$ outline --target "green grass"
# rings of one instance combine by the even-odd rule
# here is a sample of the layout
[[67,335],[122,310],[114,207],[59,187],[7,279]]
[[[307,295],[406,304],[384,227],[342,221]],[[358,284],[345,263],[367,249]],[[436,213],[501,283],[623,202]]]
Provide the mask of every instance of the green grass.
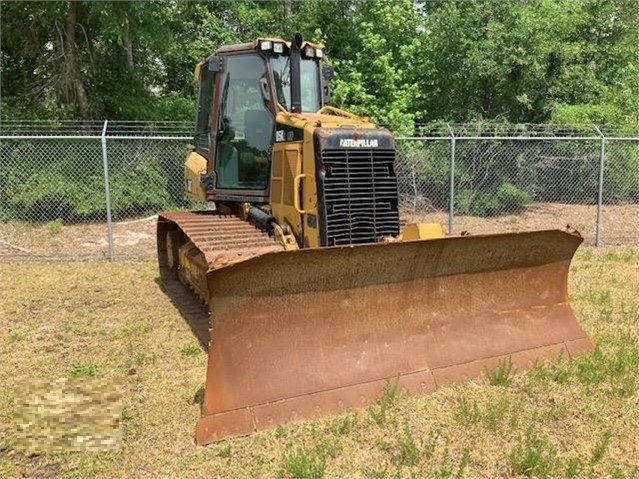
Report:
[[397,404],[402,394],[398,379],[393,380],[388,380],[380,397],[376,404],[371,405],[368,410],[371,417],[376,424],[380,426],[385,424],[395,416],[391,414],[392,408]]
[[512,450],[510,453],[510,464],[513,474],[518,475],[523,475],[527,477],[547,477],[555,474],[560,468],[560,460],[557,449],[547,436],[534,433],[531,427],[526,434]]
[[46,226],[49,233],[52,236],[58,235],[62,230],[63,226],[63,222],[60,218],[53,220],[46,223]]
[[512,382],[516,369],[510,357],[500,361],[498,367],[492,370],[486,370],[485,373],[487,383],[493,386],[501,386],[508,387]]
[[198,346],[194,344],[184,344],[180,349],[180,353],[184,356],[189,357],[196,356],[202,353],[202,349]]
[[508,398],[501,398],[496,401],[487,404],[486,408],[486,412],[484,416],[484,422],[487,428],[493,431],[497,431],[504,421],[506,416],[510,409],[510,404]]
[[154,354],[143,350],[139,350],[132,354],[126,359],[125,363],[125,367],[128,369],[139,367],[152,364],[155,362],[156,358]]
[[80,363],[72,366],[72,368],[68,372],[68,376],[72,378],[85,378],[97,376],[99,369],[96,364],[88,363]]
[[609,389],[610,394],[624,398],[629,398],[637,392],[637,377],[636,372],[639,368],[639,341],[635,333],[621,330],[614,333],[614,340],[601,344],[590,354],[577,358],[572,361],[560,360],[554,360],[537,366],[529,373],[532,378],[547,384],[551,383],[566,384],[572,381],[578,381],[585,385],[601,384]]
[[[155,263],[25,263],[0,265],[0,355],[0,439],[0,477],[112,478],[141,477],[197,478],[202,477],[368,477],[375,478],[444,477],[597,477],[630,478],[639,476],[639,411],[637,407],[639,358],[639,253],[634,248],[608,250],[582,249],[575,258],[569,284],[571,303],[581,324],[598,347],[590,354],[571,360],[566,354],[557,359],[537,363],[530,371],[516,370],[507,358],[469,384],[440,389],[427,396],[407,396],[396,379],[389,382],[372,405],[316,420],[283,425],[247,437],[231,438],[205,448],[194,445],[194,424],[200,415],[206,356],[186,322],[156,283],[157,269]],[[22,452],[17,417],[37,422],[23,405],[31,384],[63,379],[83,385],[102,381],[102,394],[113,395],[116,387],[121,389],[121,406],[111,406],[110,413],[117,414],[122,446],[119,451],[70,452],[49,447],[47,434],[37,435],[36,453]],[[95,415],[105,410],[101,403],[86,402]],[[33,278],[38,278],[38,288],[33,289]]]
[[544,363],[537,363],[529,373],[530,377],[541,383],[548,384],[552,383],[565,384],[571,379],[571,373],[567,364],[563,350],[561,356],[558,358],[549,360]]
[[[605,457],[610,445],[611,437],[611,432],[606,429],[595,445],[589,460],[576,457],[569,457],[560,455],[558,449],[548,436],[534,432],[531,425],[524,437],[520,438],[519,443],[510,451],[510,464],[511,472],[515,475],[530,477],[543,477],[556,476],[568,478],[582,477],[586,474],[590,477],[597,477],[594,467]],[[620,470],[614,469],[620,474]]]
[[482,418],[482,413],[476,400],[471,400],[464,397],[461,397],[456,400],[457,406],[455,413],[455,419],[461,424],[467,426],[478,424]]
[[609,447],[611,439],[611,430],[606,430],[602,435],[598,442],[597,442],[593,451],[592,456],[590,460],[590,466],[594,465],[600,462],[606,453]]
[[224,458],[231,458],[232,454],[232,445],[229,443],[223,445],[220,449],[218,453],[218,456]]
[[399,435],[397,447],[398,451],[395,457],[395,463],[399,466],[413,466],[417,463],[419,456],[419,450],[414,437],[411,427],[406,422]]
[[331,424],[331,433],[336,436],[340,436],[349,434],[353,429],[357,423],[357,413],[351,411],[344,414],[339,415],[335,417]]
[[484,400],[470,399],[462,396],[456,400],[457,406],[454,412],[454,416],[457,422],[463,426],[479,426],[496,432],[504,423],[511,409],[510,400],[504,397],[491,400]]
[[321,447],[311,448],[302,447],[294,447],[284,452],[283,460],[282,466],[279,473],[279,477],[285,478],[314,479],[320,479],[324,477],[326,469],[327,459],[327,455]]
[[18,331],[14,330],[8,333],[8,338],[10,342],[15,342],[22,341],[26,338],[24,334]]

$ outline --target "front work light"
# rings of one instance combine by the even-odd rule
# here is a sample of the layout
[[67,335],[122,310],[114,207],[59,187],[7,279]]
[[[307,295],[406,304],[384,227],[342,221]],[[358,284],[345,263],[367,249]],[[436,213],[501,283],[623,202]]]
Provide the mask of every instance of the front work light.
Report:
[[272,43],[270,40],[260,41],[260,50],[264,51],[273,49],[272,48]]

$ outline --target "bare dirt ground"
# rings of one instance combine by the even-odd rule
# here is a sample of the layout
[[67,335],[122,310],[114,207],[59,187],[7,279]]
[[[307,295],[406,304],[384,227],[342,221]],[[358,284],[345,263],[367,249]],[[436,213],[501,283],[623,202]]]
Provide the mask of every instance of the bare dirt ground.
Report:
[[[0,223],[0,260],[13,258],[90,259],[108,259],[108,231],[106,223],[66,224],[61,225],[53,223],[34,225],[21,222]],[[116,257],[131,259],[155,259],[156,237],[155,239],[156,216],[146,218],[114,223],[113,232]]]
[[[596,224],[596,205],[571,205],[551,203],[534,203],[526,206],[523,212],[517,215],[504,215],[491,218],[485,218],[469,216],[454,216],[453,233],[458,234],[465,230],[472,234],[507,232],[516,232],[532,230],[562,228],[569,225],[579,231],[585,239],[587,244],[594,244]],[[604,245],[639,244],[639,233],[636,228],[639,223],[639,205],[608,205],[603,207],[601,234]],[[448,214],[443,212],[429,215],[404,215],[407,221],[426,221],[439,222],[448,226]]]
[[[174,303],[159,287],[155,262],[52,262],[36,261],[0,263],[0,478],[77,479],[84,478],[325,477],[391,478],[412,477],[600,477],[635,478],[639,473],[639,415],[636,371],[639,367],[639,249],[635,247],[595,249],[581,247],[571,267],[569,290],[571,302],[582,326],[599,347],[593,353],[571,361],[552,361],[525,373],[506,374],[498,383],[486,376],[466,385],[445,388],[426,396],[407,397],[400,394],[384,394],[376,405],[338,415],[284,426],[247,437],[234,438],[206,447],[194,445],[194,424],[199,416],[207,356],[189,316],[182,316]],[[77,245],[87,241],[76,237]]]
[[[107,223],[87,224],[58,224],[54,223],[35,225],[19,222],[0,223],[0,261],[25,258],[92,259],[104,259],[108,257]],[[570,225],[580,231],[588,244],[593,244],[595,236],[596,206],[592,205],[570,205],[546,203],[530,204],[520,215],[507,215],[490,218],[455,216],[453,233],[458,234],[464,231],[474,234],[560,228]],[[129,221],[114,223],[115,256],[120,259],[155,259],[155,216]],[[601,232],[604,245],[639,245],[639,235],[637,228],[639,221],[639,205],[613,205],[603,207],[603,223]],[[416,221],[439,222],[447,226],[448,222],[447,212],[424,215],[403,214],[403,221]]]

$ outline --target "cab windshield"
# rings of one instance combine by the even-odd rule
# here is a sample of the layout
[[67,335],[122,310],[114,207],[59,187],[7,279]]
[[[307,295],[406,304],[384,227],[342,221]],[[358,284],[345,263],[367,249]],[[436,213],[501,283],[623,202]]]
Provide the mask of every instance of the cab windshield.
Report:
[[[300,67],[301,83],[301,100],[303,112],[315,112],[320,109],[320,87],[319,66],[318,61],[310,58],[302,58]],[[285,109],[290,110],[291,102],[290,75],[291,75],[290,64],[290,57],[282,55],[271,57],[270,63],[273,74],[275,87],[277,96],[277,100]]]

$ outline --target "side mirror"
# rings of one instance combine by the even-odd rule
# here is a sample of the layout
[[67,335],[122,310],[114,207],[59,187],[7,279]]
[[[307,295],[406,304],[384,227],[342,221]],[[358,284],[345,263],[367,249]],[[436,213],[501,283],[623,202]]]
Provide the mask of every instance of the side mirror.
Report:
[[328,85],[324,84],[322,92],[323,99],[322,100],[322,104],[325,105],[330,105],[331,103],[331,95],[330,88]]
[[270,95],[268,87],[268,82],[266,78],[265,77],[261,77],[259,81],[260,85],[260,90],[264,101],[267,106],[270,101]]
[[322,77],[325,82],[327,82],[331,80],[335,77],[335,70],[332,66],[322,63],[321,68]]
[[224,62],[223,61],[223,57],[217,56],[211,56],[207,59],[208,61],[208,67],[209,71],[215,72],[219,72],[223,71]]
[[322,104],[327,105],[331,103],[331,95],[330,90],[329,83],[335,76],[335,71],[333,67],[329,65],[323,63],[321,64],[322,86],[322,97],[323,95]]

